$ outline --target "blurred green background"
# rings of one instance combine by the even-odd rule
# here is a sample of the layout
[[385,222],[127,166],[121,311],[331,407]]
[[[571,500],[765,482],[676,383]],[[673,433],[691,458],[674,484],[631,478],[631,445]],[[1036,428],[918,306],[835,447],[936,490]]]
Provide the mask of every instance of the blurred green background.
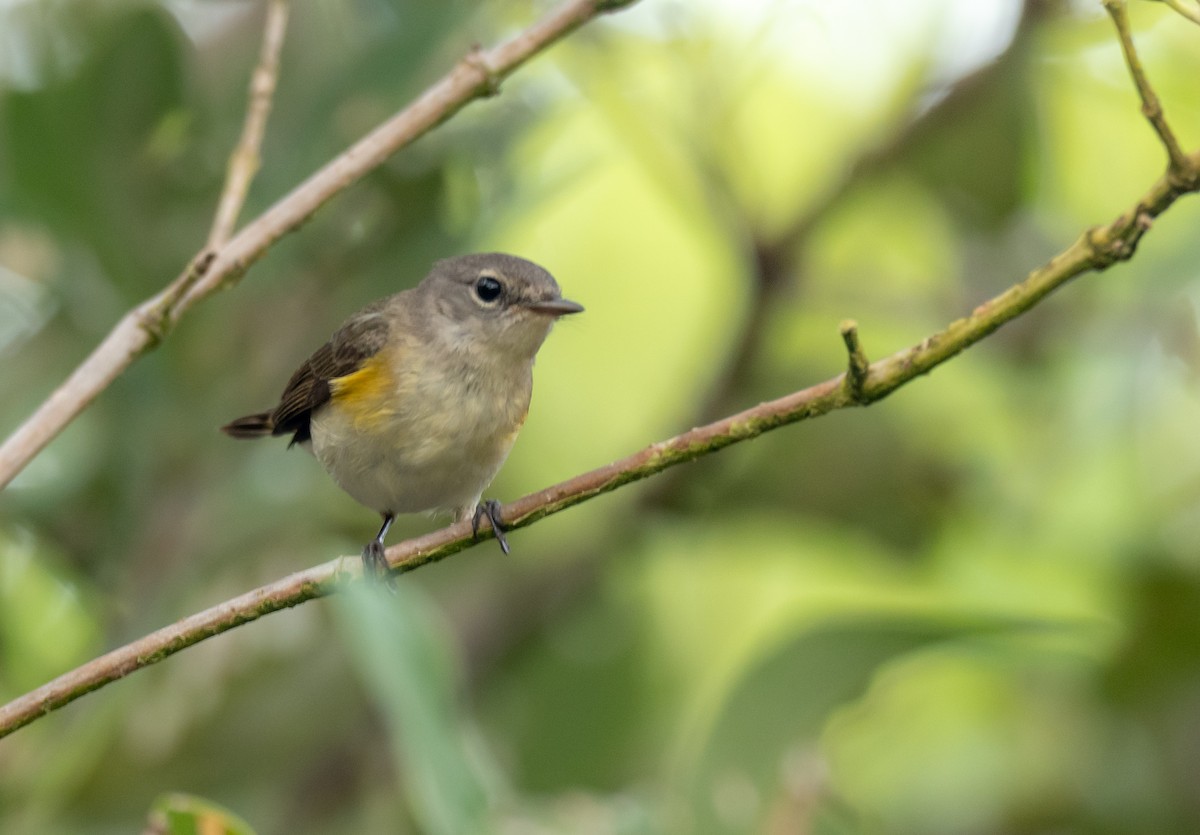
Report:
[[[1188,197],[1159,220],[1130,264],[1080,280],[990,339],[880,404],[789,427],[515,532],[511,559],[487,544],[403,578],[395,600],[356,595],[311,603],[225,634],[100,691],[0,741],[0,833],[125,833],[139,830],[161,796],[180,791],[229,809],[259,833],[1163,833],[1200,831],[1200,371],[1200,201]],[[103,651],[258,584],[359,548],[378,524],[301,452],[228,440],[215,427],[271,403],[293,368],[360,304],[415,283],[434,259],[475,249],[509,250],[545,264],[588,313],[559,325],[539,357],[532,414],[491,494],[508,501],[707,420],[838,374],[846,361],[836,326],[853,316],[873,358],[907,347],[1016,281],[1082,232],[1128,208],[1164,168],[1098,1],[827,0],[763,2],[648,0],[581,31],[327,206],[258,262],[240,285],[194,309],[160,349],[136,363],[0,496],[0,698],[10,699]],[[12,431],[129,308],[171,280],[204,241],[241,120],[264,8],[253,3],[4,0],[0,15],[0,432]],[[296,2],[248,220],[422,89],[470,47],[513,34],[547,8],[542,2]],[[1158,3],[1130,7],[1146,66],[1186,147],[1200,141],[1200,30]],[[391,542],[436,525],[420,517],[400,522]]]

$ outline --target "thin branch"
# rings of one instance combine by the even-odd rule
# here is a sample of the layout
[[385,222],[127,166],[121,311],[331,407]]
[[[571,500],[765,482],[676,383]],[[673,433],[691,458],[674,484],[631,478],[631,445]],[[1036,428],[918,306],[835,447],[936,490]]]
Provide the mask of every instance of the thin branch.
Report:
[[[1066,282],[1086,271],[1100,271],[1131,256],[1153,220],[1181,196],[1200,187],[1184,188],[1164,174],[1132,209],[1107,225],[1087,230],[1072,245],[1021,281],[919,344],[868,366],[857,397],[849,391],[844,374],[650,446],[626,458],[522,498],[501,509],[509,529],[520,528],[619,487],[783,426],[845,408],[875,402],[944,362],[1028,310]],[[0,708],[0,738],[100,687],[206,639],[267,614],[333,593],[361,572],[359,560],[340,558],[284,578],[196,614],[101,656]],[[388,548],[387,560],[397,573],[410,571],[458,552],[473,544],[468,520]],[[1199,154],[1189,159],[1189,164],[1200,164]],[[491,537],[490,529],[480,532],[482,538]]]
[[208,249],[215,251],[225,244],[233,233],[251,183],[260,166],[260,151],[278,77],[279,58],[285,34],[289,9],[288,0],[270,0],[267,8],[259,62],[253,73],[249,87],[249,96],[243,130],[237,145],[230,158],[225,182],[208,240]]
[[1125,0],[1103,0],[1103,4],[1113,20],[1128,68],[1142,103],[1142,113],[1151,124],[1165,148],[1168,156],[1170,169],[1176,176],[1186,177],[1190,171],[1192,178],[1196,176],[1194,167],[1190,166],[1187,157],[1166,120],[1162,105],[1146,75],[1135,47],[1128,18]]
[[840,332],[848,353],[848,366],[844,381],[847,392],[855,402],[864,402],[864,387],[870,371],[870,363],[859,341],[856,322],[852,320],[844,320],[840,326]]
[[455,114],[473,100],[496,93],[499,83],[532,57],[600,14],[632,5],[638,0],[567,0],[523,32],[490,50],[474,50],[412,103],[311,176],[238,233],[214,255],[207,249],[198,254],[180,276],[161,292],[129,312],[81,364],[0,447],[0,490],[8,484],[39,452],[139,356],[156,346],[193,305],[220,289],[232,285],[281,237],[297,228],[319,208],[403,148]]
[[1186,0],[1162,0],[1169,6],[1178,13],[1188,19],[1195,23],[1200,24],[1200,7]]

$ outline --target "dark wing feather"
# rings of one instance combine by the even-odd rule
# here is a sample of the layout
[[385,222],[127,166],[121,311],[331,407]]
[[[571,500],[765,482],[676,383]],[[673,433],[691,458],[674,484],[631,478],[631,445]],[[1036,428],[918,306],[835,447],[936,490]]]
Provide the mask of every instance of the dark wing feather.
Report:
[[279,404],[271,414],[274,435],[294,434],[289,446],[310,440],[310,422],[312,414],[330,399],[330,380],[348,375],[359,369],[365,361],[377,353],[387,341],[389,326],[383,310],[387,300],[382,300],[369,306],[353,316],[320,348],[302,364],[289,381],[281,395]]

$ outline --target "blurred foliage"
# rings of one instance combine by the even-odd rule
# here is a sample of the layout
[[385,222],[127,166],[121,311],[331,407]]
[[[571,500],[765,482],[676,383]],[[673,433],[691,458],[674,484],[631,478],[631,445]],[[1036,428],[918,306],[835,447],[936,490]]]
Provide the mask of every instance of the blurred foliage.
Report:
[[[1200,330],[1200,205],[1189,197],[1162,216],[1129,265],[1080,280],[985,342],[879,405],[782,430],[516,532],[509,560],[488,545],[403,578],[397,598],[349,595],[255,621],[85,698],[0,742],[0,831],[30,833],[150,831],[620,833],[1164,833],[1200,831]],[[417,282],[432,260],[457,252],[501,248],[544,263],[589,312],[558,327],[539,358],[533,412],[492,494],[509,500],[710,418],[834,375],[845,365],[837,322],[853,316],[872,357],[904,348],[1022,277],[1085,229],[1130,206],[1164,167],[1099,3],[936,0],[642,3],[587,27],[341,196],[269,252],[235,289],[195,309],[163,345],[131,368],[0,496],[0,698],[11,698],[113,646],[282,574],[358,549],[376,523],[300,452],[224,439],[214,427],[271,402],[295,365],[360,304]],[[250,2],[6,0],[0,17],[0,424],[15,428],[129,307],[170,281],[204,241],[242,116],[263,8]],[[244,216],[248,220],[422,89],[475,42],[491,43],[531,20],[545,4],[357,0],[294,8],[262,161]],[[1143,61],[1185,146],[1200,142],[1200,31],[1162,4],[1130,6]],[[399,521],[395,540],[434,523]]]
[[183,794],[173,793],[160,798],[153,804],[146,832],[150,835],[254,835],[254,830],[242,820],[227,810],[199,798]]

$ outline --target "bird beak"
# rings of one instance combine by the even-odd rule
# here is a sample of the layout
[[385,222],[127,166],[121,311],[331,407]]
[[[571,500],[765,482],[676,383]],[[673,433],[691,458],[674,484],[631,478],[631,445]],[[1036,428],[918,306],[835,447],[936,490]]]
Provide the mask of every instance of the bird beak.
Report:
[[585,307],[575,302],[565,299],[549,299],[528,302],[524,305],[531,311],[555,317],[583,312]]

